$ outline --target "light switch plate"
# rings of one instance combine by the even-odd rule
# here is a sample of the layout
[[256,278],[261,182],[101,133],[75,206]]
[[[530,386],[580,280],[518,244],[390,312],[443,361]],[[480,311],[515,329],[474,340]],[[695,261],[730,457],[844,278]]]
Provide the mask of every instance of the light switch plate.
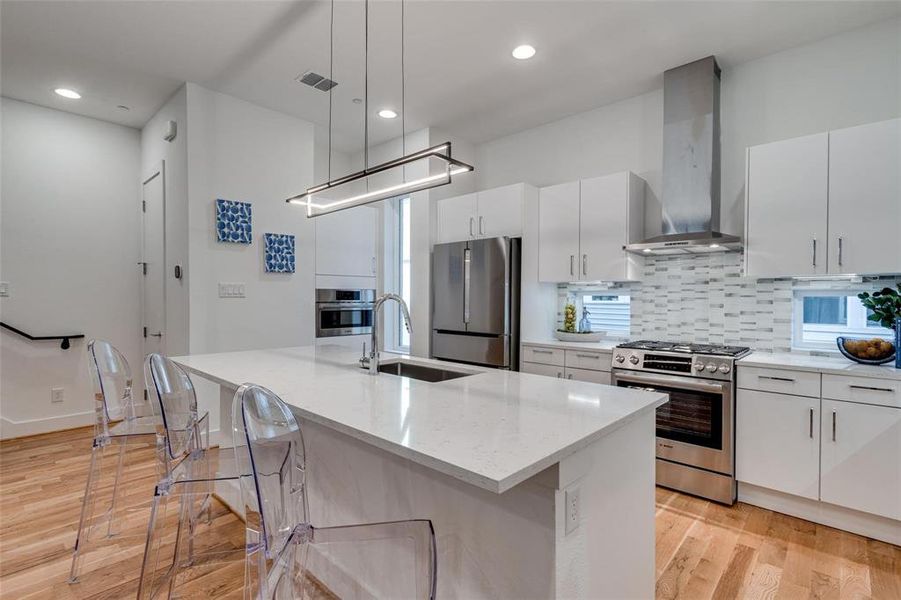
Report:
[[62,403],[64,400],[64,389],[60,387],[51,388],[51,403]]
[[9,283],[4,281],[0,282],[0,297],[9,297]]
[[579,522],[581,516],[580,497],[580,489],[576,487],[565,491],[565,534],[569,534],[573,531],[578,528]]
[[221,298],[242,298],[246,297],[246,285],[242,282],[234,283],[220,282],[218,285],[218,296]]

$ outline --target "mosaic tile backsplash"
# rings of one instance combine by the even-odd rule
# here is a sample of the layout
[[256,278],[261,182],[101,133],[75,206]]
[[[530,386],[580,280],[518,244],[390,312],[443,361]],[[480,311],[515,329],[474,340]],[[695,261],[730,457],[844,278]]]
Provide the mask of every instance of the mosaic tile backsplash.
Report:
[[570,290],[607,290],[631,296],[631,339],[683,340],[701,343],[724,343],[746,345],[758,350],[782,352],[791,351],[793,294],[796,289],[875,289],[895,285],[898,279],[884,278],[877,282],[853,283],[846,281],[800,281],[789,279],[756,279],[743,277],[743,258],[741,253],[719,253],[678,257],[646,257],[642,281],[635,283],[593,286],[566,284],[558,286],[558,326],[562,324],[562,308]]

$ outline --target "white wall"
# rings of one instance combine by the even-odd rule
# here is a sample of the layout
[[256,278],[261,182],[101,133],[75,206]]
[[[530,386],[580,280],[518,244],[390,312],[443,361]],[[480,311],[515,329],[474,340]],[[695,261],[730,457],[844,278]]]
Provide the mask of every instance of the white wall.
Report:
[[[146,124],[141,133],[141,181],[144,181],[164,163],[165,196],[165,250],[166,258],[165,281],[165,310],[164,345],[165,353],[169,355],[188,354],[189,336],[188,284],[191,274],[188,263],[188,197],[187,126],[187,91],[183,85]],[[177,123],[177,135],[173,141],[163,140],[169,120]],[[183,277],[176,280],[173,269],[176,265],[182,266]]]
[[[89,424],[93,421],[93,395],[87,367],[86,342],[92,338],[109,340],[125,354],[137,379],[141,377],[139,244],[140,134],[134,129],[4,98],[2,102],[2,228],[0,232],[0,279],[10,283],[10,297],[0,300],[2,320],[33,334],[85,333],[86,340],[73,341],[70,350],[61,350],[58,342],[31,342],[5,331],[0,336],[0,435],[5,438]],[[65,399],[60,405],[50,403],[51,387],[63,387]]]
[[[892,118],[901,114],[901,20],[894,20],[841,34],[732,67],[724,65],[721,92],[722,157],[722,231],[739,234],[743,233],[744,156],[746,146],[822,131]],[[478,190],[523,181],[540,187],[583,177],[599,175],[629,169],[644,178],[649,184],[646,222],[647,236],[660,232],[659,199],[661,190],[663,93],[662,89],[482,144],[476,147],[476,173]]]

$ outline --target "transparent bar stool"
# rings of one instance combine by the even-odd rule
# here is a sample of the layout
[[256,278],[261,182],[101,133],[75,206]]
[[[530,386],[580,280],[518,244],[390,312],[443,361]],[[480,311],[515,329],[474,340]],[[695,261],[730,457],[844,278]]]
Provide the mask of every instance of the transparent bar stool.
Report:
[[305,450],[300,427],[287,405],[272,392],[260,386],[244,385],[237,390],[233,405],[234,432],[242,501],[246,522],[244,599],[303,599],[329,597],[352,598],[431,599],[435,597],[437,565],[435,536],[431,520],[415,520],[328,527],[316,527],[310,523],[305,478]]
[[[106,537],[112,537],[116,532],[117,514],[121,508],[122,476],[128,442],[133,441],[154,444],[157,432],[157,420],[153,415],[149,403],[134,397],[131,371],[125,358],[111,343],[101,340],[91,340],[88,345],[88,359],[94,394],[94,433],[90,463],[70,572],[69,583],[77,583],[82,564],[84,548],[96,527],[106,520]],[[109,508],[101,515],[95,515],[95,506],[100,489],[104,458],[111,448],[118,453]]]
[[[211,522],[212,495],[217,482],[237,481],[233,451],[211,452],[209,446],[209,420],[207,412],[198,417],[196,394],[188,374],[171,360],[158,354],[151,354],[146,358],[144,367],[146,384],[158,414],[157,451],[159,478],[153,497],[138,592],[138,599],[157,597],[160,592],[168,598],[174,593],[178,572],[195,563],[195,535],[205,513],[207,525]],[[173,501],[177,501],[175,531],[171,562],[165,561],[168,566],[160,573],[161,549],[166,537],[167,514]],[[222,554],[214,552],[203,555],[205,559]]]

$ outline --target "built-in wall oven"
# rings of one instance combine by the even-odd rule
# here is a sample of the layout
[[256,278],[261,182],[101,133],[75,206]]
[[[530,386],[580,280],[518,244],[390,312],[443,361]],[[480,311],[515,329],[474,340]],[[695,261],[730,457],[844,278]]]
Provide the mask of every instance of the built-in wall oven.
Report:
[[701,496],[727,504],[734,503],[736,490],[734,474],[734,360],[748,352],[747,348],[721,346],[635,342],[615,348],[613,355],[612,383],[616,386],[649,390],[668,394],[669,401],[657,409],[656,424],[657,484]]
[[372,334],[373,305],[375,296],[375,289],[316,289],[316,338],[322,338],[327,337]]

